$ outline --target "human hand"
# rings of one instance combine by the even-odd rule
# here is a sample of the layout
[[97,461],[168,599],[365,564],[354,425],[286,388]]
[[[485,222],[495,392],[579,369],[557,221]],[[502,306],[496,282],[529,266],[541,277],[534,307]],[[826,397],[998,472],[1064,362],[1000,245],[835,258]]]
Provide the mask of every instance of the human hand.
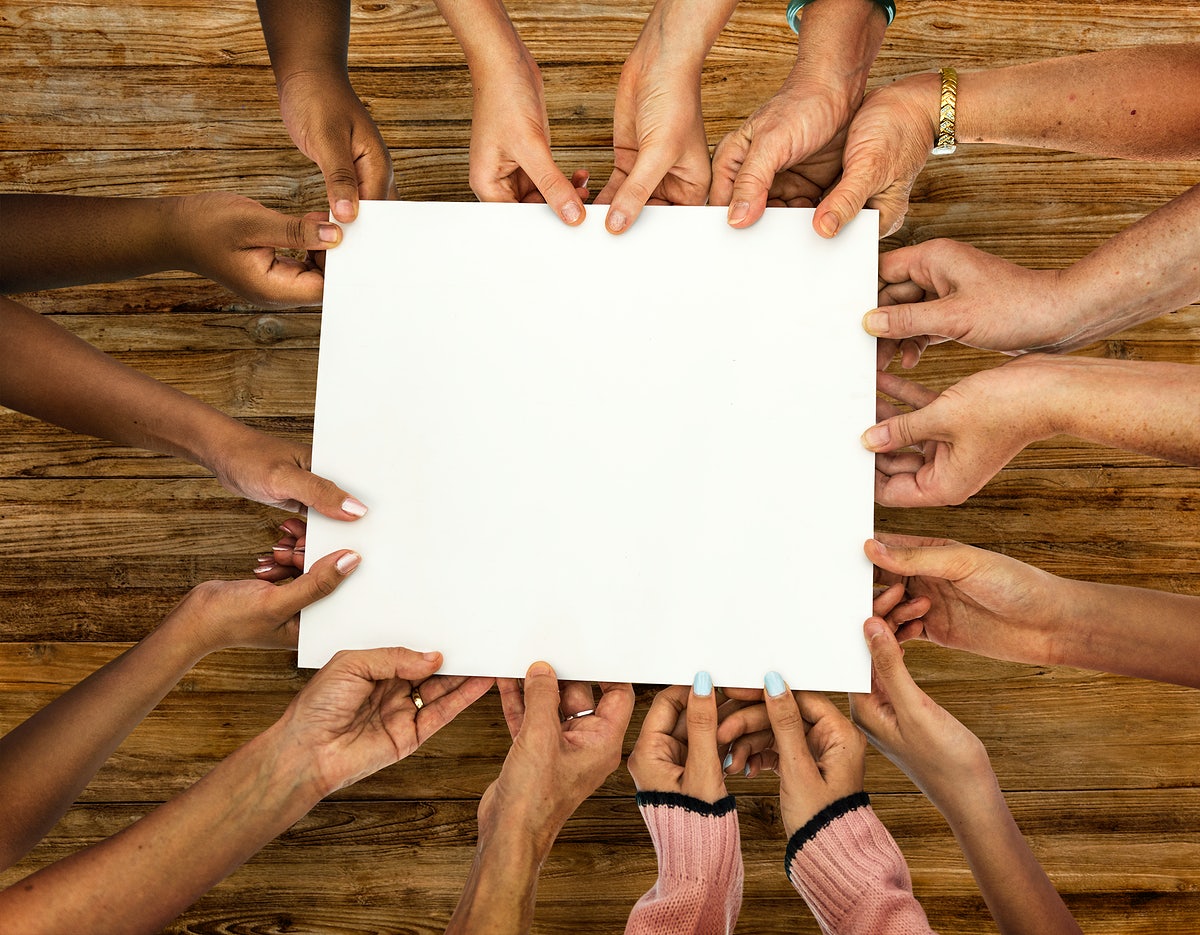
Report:
[[1087,328],[1082,315],[1066,293],[1061,270],[1029,270],[962,243],[939,239],[881,254],[879,275],[884,284],[879,294],[879,306],[862,319],[865,330],[880,339],[882,370],[900,341],[905,340],[902,364],[906,369],[916,365],[925,346],[951,340],[982,349],[1015,355],[1035,351],[1068,351],[1081,347],[1100,336]]
[[292,578],[305,570],[306,522],[299,518],[290,518],[280,525],[281,536],[273,547],[271,552],[257,557],[254,572],[256,579],[275,582]]
[[1030,442],[1055,435],[1045,398],[1035,388],[1039,356],[1027,356],[997,368],[972,374],[940,394],[884,371],[877,374],[878,389],[913,408],[909,413],[881,401],[877,407],[881,420],[862,435],[863,445],[876,453],[875,501],[884,506],[938,506],[961,503],[984,486],[1002,468]]
[[952,802],[976,795],[980,782],[987,781],[992,774],[986,750],[976,736],[936,703],[915,684],[903,661],[903,652],[887,624],[878,617],[872,617],[863,626],[872,659],[872,693],[851,695],[851,715],[876,748],[908,775],[939,809],[945,811]]
[[[582,683],[565,683],[561,692],[553,667],[544,662],[535,662],[528,670],[523,685],[515,679],[499,679],[498,685],[506,721],[514,741],[497,779],[488,787],[479,805],[480,840],[502,828],[516,826],[533,838],[541,857],[548,853],[559,830],[578,806],[620,765],[623,740],[634,705],[634,692],[630,684],[602,683],[599,703],[593,703],[590,687]],[[594,708],[593,714],[578,714]]]
[[627,766],[638,791],[672,792],[713,804],[727,795],[716,738],[718,707],[710,676],[702,672],[697,674],[691,689],[686,686],[672,686],[658,692],[644,721],[637,742],[627,761]]
[[879,229],[881,238],[900,229],[907,211],[909,194],[916,177],[924,166],[936,141],[941,86],[938,74],[922,74],[904,78],[871,92],[862,103],[848,129],[842,160],[842,176],[817,209],[813,224],[819,232],[835,231],[846,225],[864,206],[880,210]]
[[[716,148],[713,160],[713,181],[709,201],[715,205],[729,205],[728,223],[735,228],[749,227],[759,219],[767,206],[816,207],[824,191],[833,183],[841,170],[846,129],[854,112],[854,103],[841,87],[813,76],[793,74],[778,93],[749,117],[739,129],[726,135]],[[817,226],[822,237],[837,233]]]
[[1057,639],[1071,616],[1073,583],[1007,556],[944,539],[880,534],[865,544],[866,556],[879,568],[881,581],[903,589],[910,599],[923,602],[924,610],[918,615],[899,620],[876,606],[875,615],[886,618],[898,641],[922,638],[943,646],[1006,660],[1039,665],[1055,664],[1064,656]]
[[699,64],[688,68],[663,59],[657,30],[645,29],[620,74],[614,110],[614,167],[611,176],[594,203],[609,206],[605,227],[613,234],[621,233],[634,223],[646,204],[703,205],[708,197],[711,170],[708,147],[701,108]]
[[270,436],[235,422],[227,427],[230,437],[213,442],[207,450],[213,452],[200,459],[227,490],[250,500],[297,513],[307,507],[333,519],[354,520],[366,514],[367,507],[334,483],[311,472],[311,447]]
[[356,219],[359,199],[380,200],[396,197],[392,159],[377,127],[344,74],[318,74],[307,71],[298,71],[284,78],[278,85],[282,119],[296,147],[320,168],[326,184],[331,219],[347,223]]
[[301,219],[278,213],[250,199],[226,191],[183,196],[170,202],[170,223],[180,254],[181,267],[209,278],[254,303],[269,309],[320,304],[324,285],[323,275],[312,261],[277,255],[276,248],[321,251],[334,247],[341,240],[341,229],[313,212]]
[[555,163],[549,144],[550,135],[540,70],[522,43],[514,38],[519,48],[499,66],[492,60],[472,67],[472,77],[475,85],[470,152],[470,187],[480,200],[486,202],[547,203],[568,226],[580,224],[585,217],[584,201],[588,196],[586,170],[577,170],[569,181]]
[[317,561],[307,573],[279,585],[267,580],[207,581],[193,588],[165,619],[162,625],[179,632],[180,638],[193,641],[197,648],[197,656],[232,647],[293,649],[297,645],[299,612],[334,591],[362,560],[358,553],[341,549]]

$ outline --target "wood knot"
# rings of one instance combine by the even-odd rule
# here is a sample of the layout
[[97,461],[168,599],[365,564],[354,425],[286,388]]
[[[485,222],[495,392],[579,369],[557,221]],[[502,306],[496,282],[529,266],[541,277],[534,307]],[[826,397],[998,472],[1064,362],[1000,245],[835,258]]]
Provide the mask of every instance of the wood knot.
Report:
[[286,327],[282,319],[272,315],[263,315],[253,321],[249,330],[251,336],[256,343],[267,345],[276,344],[285,337]]

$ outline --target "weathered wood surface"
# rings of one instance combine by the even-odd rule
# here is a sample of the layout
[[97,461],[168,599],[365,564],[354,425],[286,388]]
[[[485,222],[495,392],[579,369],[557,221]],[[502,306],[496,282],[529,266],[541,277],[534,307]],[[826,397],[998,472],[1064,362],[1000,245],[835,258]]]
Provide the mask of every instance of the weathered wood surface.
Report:
[[[253,4],[216,5],[198,0],[53,3],[0,0],[0,189],[132,197],[227,188],[295,213],[326,204],[320,172],[292,147],[281,121]],[[1200,708],[1195,691],[1073,670],[1001,663],[920,644],[908,649],[912,670],[929,692],[984,739],[1017,819],[1087,933],[1193,933],[1200,927]],[[242,575],[271,543],[283,513],[236,499],[195,465],[88,439],[0,409],[0,729],[11,727],[149,631],[197,581]],[[477,798],[499,769],[507,738],[495,695],[488,696],[408,760],[332,797],[186,913],[168,932],[438,933],[445,926],[471,857]],[[877,510],[881,530],[944,535],[1003,552],[1062,575],[1200,594],[1200,472],[1064,437],[1033,444],[966,505],[936,510]],[[320,312],[263,312],[198,277],[171,271],[133,281],[35,293],[22,299],[98,347],[273,434],[304,440],[310,435]],[[932,163],[915,183],[908,223],[885,247],[952,236],[1029,267],[1062,268],[1200,179],[1198,163],[1139,164],[1014,148],[969,147]],[[41,847],[0,877],[1,885],[112,833],[180,791],[275,718],[304,680],[289,653],[236,650],[206,658],[131,736]],[[431,3],[353,2],[352,77],[392,149],[402,198],[468,200],[469,81],[460,52]],[[1193,2],[1035,3],[1030,0],[903,0],[871,82],[951,63],[967,69],[1125,45],[1195,40],[1200,19]],[[612,168],[609,140],[614,81],[651,3],[511,1],[512,18],[543,67],[556,154],[565,167],[588,166],[597,192]],[[621,768],[567,825],[541,879],[537,932],[620,931],[628,908],[654,878],[654,858]],[[867,788],[909,860],[916,888],[936,929],[946,934],[995,930],[943,819],[886,759],[870,753]],[[713,144],[776,88],[795,56],[779,0],[744,2],[712,53],[703,77],[708,138]],[[781,873],[782,833],[770,779],[730,782],[739,799],[748,882],[739,931],[764,935],[818,930]],[[1200,363],[1200,306],[1189,307],[1083,350],[1091,356]],[[938,390],[1006,358],[961,347],[934,347],[911,376]],[[651,692],[643,688],[628,748]]]

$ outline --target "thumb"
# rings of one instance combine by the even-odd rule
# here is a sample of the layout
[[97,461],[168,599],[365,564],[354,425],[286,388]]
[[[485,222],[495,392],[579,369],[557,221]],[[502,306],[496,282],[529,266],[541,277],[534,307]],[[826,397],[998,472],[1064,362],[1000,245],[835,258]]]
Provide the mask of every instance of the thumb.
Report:
[[567,178],[555,163],[548,147],[539,146],[519,160],[528,178],[533,181],[544,200],[566,224],[573,226],[580,224],[585,217],[585,210],[574,185]]
[[559,710],[560,698],[557,676],[552,666],[544,661],[536,661],[527,670],[524,683],[524,695],[525,707],[522,731],[532,724],[536,730],[559,730],[560,714]]
[[442,655],[438,652],[421,653],[402,647],[389,647],[366,650],[341,651],[326,665],[326,669],[340,668],[349,670],[359,677],[372,681],[382,681],[397,678],[420,680],[430,676],[439,669],[442,663]]
[[331,481],[313,473],[298,465],[289,465],[281,470],[279,486],[286,499],[296,501],[332,519],[348,521],[358,519],[367,513],[367,506]]
[[882,689],[897,710],[905,709],[914,698],[914,694],[921,691],[913,680],[903,661],[903,651],[891,630],[881,618],[871,617],[864,625],[863,630],[871,657],[875,685]]
[[[832,237],[856,216],[870,198],[881,192],[888,184],[885,171],[886,164],[882,153],[871,151],[855,156],[849,140],[846,145],[842,177],[816,208],[813,220],[814,229],[822,236],[828,238]],[[881,212],[880,223],[881,234],[886,230],[884,217]],[[889,217],[886,221],[889,227],[893,219]]]
[[349,576],[360,564],[361,556],[352,550],[341,550],[330,554],[313,563],[304,574],[275,588],[273,599],[275,603],[275,616],[281,620],[286,620],[317,601],[333,593],[345,578]]
[[322,217],[319,213],[311,212],[302,219],[278,212],[262,206],[255,216],[255,221],[249,234],[254,246],[266,246],[297,250],[321,251],[330,249],[340,242],[342,234],[341,228]]
[[897,339],[928,335],[960,341],[966,331],[958,306],[953,298],[922,302],[879,307],[867,313],[863,320],[863,328],[875,337]]
[[926,407],[889,418],[867,429],[861,436],[862,445],[869,450],[877,453],[890,452],[914,446],[927,440],[942,440],[936,437],[939,429],[935,407]]
[[721,797],[724,791],[723,778],[717,747],[716,735],[718,719],[717,703],[710,676],[705,671],[696,675],[686,709],[687,741],[687,754],[684,772],[684,789],[704,793],[695,797],[715,799]]
[[673,159],[660,148],[650,148],[639,152],[637,159],[623,182],[612,197],[610,208],[606,218],[606,228],[610,233],[620,234],[634,223],[673,163]]
[[761,218],[766,206],[770,189],[779,170],[784,167],[784,161],[768,151],[768,147],[756,141],[752,141],[744,161],[735,179],[730,196],[727,223],[736,228],[748,227]]
[[955,581],[965,578],[972,570],[972,548],[952,541],[934,545],[909,545],[882,542],[876,539],[866,541],[864,550],[869,560],[878,567],[905,577],[927,577]]
[[354,156],[347,139],[325,140],[318,153],[314,153],[314,159],[321,170],[326,186],[331,218],[344,223],[352,222],[357,216],[359,199],[358,180]]

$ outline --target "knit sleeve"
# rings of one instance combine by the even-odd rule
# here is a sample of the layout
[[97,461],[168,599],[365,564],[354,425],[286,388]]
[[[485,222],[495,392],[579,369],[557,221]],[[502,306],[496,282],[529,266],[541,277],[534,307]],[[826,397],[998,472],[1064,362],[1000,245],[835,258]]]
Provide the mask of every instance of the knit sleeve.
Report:
[[636,904],[626,925],[626,935],[667,935],[678,932],[699,935],[725,935],[734,929],[740,906],[744,874],[740,848],[740,833],[733,795],[712,804],[674,793],[638,793],[638,804],[656,849],[659,873],[656,883]]
[[912,891],[911,879],[906,862],[890,834],[875,815],[864,792],[836,801],[793,835],[788,847],[786,867],[789,878],[827,935],[930,935],[933,931]]

